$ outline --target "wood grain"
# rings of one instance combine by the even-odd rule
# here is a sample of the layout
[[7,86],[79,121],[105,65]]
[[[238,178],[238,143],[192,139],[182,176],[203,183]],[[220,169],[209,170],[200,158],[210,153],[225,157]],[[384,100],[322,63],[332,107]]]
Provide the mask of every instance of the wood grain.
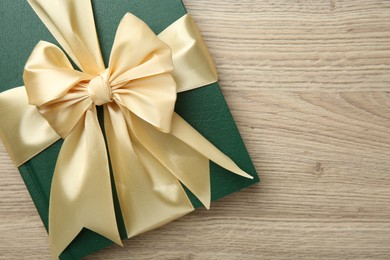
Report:
[[[185,4],[199,25],[218,67],[223,91],[256,166],[262,177],[262,183],[213,203],[211,211],[199,210],[179,220],[126,242],[124,248],[114,246],[92,255],[86,259],[390,259],[390,2],[385,0],[303,1],[240,0],[193,1],[185,0]],[[48,241],[45,231],[22,180],[2,146],[0,146],[0,259],[49,259]]]

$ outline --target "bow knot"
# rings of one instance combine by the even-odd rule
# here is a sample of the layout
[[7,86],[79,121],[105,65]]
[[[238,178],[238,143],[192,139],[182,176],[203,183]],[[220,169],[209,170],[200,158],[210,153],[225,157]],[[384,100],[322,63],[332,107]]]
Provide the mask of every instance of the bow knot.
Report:
[[105,71],[92,79],[89,83],[87,88],[90,98],[95,105],[99,106],[112,102],[112,92],[111,87],[109,83],[107,75],[108,75],[107,70],[105,70]]

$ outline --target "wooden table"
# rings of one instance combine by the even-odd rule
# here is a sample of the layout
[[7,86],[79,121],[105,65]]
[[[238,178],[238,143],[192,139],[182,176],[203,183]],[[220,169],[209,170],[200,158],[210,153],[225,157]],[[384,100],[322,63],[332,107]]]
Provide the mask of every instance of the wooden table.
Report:
[[[114,246],[91,256],[87,259],[390,259],[390,2],[375,0],[316,1],[226,0],[186,0],[185,4],[199,25],[218,67],[223,91],[256,166],[262,177],[262,183],[213,203],[211,211],[201,210],[156,230],[127,241],[124,248]],[[48,238],[23,182],[2,146],[0,146],[0,259],[49,259]]]

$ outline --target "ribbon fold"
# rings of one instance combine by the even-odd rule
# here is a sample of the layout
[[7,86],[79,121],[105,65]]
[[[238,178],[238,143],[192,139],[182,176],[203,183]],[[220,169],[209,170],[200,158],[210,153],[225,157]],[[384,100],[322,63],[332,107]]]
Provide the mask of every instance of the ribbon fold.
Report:
[[[210,160],[238,175],[248,178],[254,178],[243,171],[228,157],[220,151],[174,112],[177,92],[204,86],[217,80],[216,71],[198,30],[188,14],[180,19],[162,33],[159,39],[145,23],[130,13],[126,14],[118,26],[112,50],[108,68],[104,67],[96,32],[90,0],[50,0],[28,0],[31,6],[65,51],[81,71],[74,70],[62,49],[48,42],[40,42],[33,51],[25,67],[24,80],[29,103],[35,106],[45,120],[39,119],[33,121],[51,128],[49,141],[40,141],[43,148],[60,137],[65,139],[56,164],[51,190],[49,216],[49,237],[53,256],[57,258],[84,227],[102,235],[121,245],[114,209],[106,142],[98,122],[96,106],[104,106],[104,129],[119,201],[128,237],[136,235],[159,226],[188,213],[194,209],[181,184],[185,185],[208,209],[211,198],[209,164]],[[17,104],[19,111],[33,110],[26,103]],[[30,158],[36,151],[23,155],[23,160],[14,155],[19,163]],[[18,96],[23,96],[23,88],[17,88]]]

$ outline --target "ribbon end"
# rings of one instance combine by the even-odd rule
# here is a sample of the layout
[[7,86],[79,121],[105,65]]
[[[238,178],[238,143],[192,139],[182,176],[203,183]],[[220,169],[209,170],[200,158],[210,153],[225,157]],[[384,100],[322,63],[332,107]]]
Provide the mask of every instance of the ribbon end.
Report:
[[210,209],[211,201],[211,190],[209,187],[210,192],[206,192],[205,194],[201,194],[197,193],[195,194],[190,188],[190,190],[198,199],[204,207],[208,210]]
[[122,240],[118,240],[120,241],[114,241],[116,244],[122,247],[124,247]]
[[62,233],[62,236],[53,235],[54,231],[53,230],[54,228],[50,222],[49,225],[49,230],[52,229],[52,232],[49,231],[49,241],[51,257],[53,259],[59,259],[60,256],[63,252],[69,245],[70,243],[73,239],[75,237],[80,233],[82,229],[81,227],[77,227],[71,228],[67,231],[70,233]]
[[210,192],[207,196],[208,197],[201,197],[203,196],[198,197],[199,200],[202,204],[207,210],[210,210],[211,204],[211,189]]
[[248,174],[245,174],[243,177],[253,180],[254,178],[254,177]]
[[237,169],[240,169],[233,172],[240,176],[244,177],[248,179],[253,179],[255,178],[239,168]]

